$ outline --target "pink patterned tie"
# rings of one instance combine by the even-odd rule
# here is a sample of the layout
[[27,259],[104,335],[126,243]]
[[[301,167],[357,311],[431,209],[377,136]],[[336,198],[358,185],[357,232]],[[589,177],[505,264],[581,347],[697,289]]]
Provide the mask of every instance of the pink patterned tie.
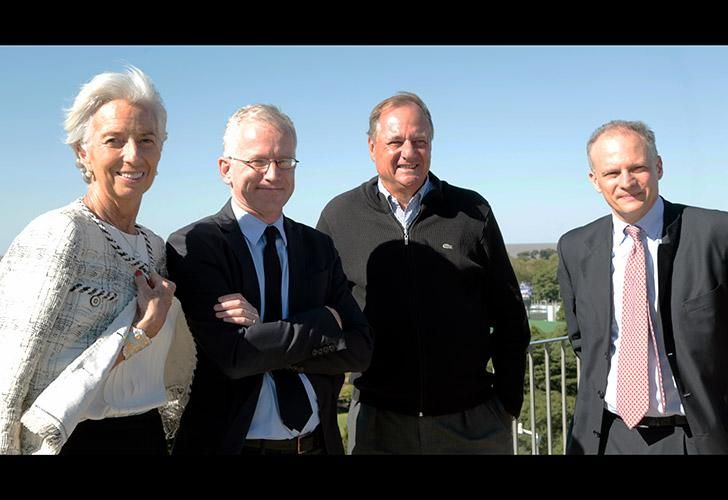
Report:
[[[628,428],[634,428],[645,415],[649,407],[648,353],[650,339],[657,354],[656,343],[652,328],[647,292],[645,257],[645,248],[641,238],[641,228],[631,225],[624,229],[634,241],[628,257],[624,277],[624,283],[617,388],[617,410]],[[659,358],[657,357],[660,390],[663,395]]]

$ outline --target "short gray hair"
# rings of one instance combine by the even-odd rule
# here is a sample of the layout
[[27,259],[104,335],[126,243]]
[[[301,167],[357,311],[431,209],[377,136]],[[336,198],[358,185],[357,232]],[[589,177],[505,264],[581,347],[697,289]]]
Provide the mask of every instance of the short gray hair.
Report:
[[91,122],[96,112],[103,106],[112,101],[121,99],[135,105],[139,105],[153,113],[157,128],[156,133],[160,140],[160,147],[167,138],[166,126],[167,118],[167,113],[160,95],[149,77],[139,69],[133,66],[127,66],[127,73],[115,73],[107,72],[96,75],[88,82],[82,86],[71,107],[65,110],[65,117],[64,128],[67,134],[65,143],[71,146],[76,157],[76,166],[80,169],[85,182],[91,183],[91,172],[87,170],[80,157],[78,151],[79,146],[86,144],[91,136]]
[[604,124],[595,130],[590,137],[587,143],[587,155],[590,167],[593,171],[593,166],[590,154],[592,148],[595,142],[605,133],[617,130],[630,131],[639,135],[643,140],[652,159],[656,159],[658,155],[656,145],[655,134],[644,122],[639,121],[613,120]]
[[377,133],[377,129],[381,115],[386,109],[404,106],[409,104],[413,104],[419,107],[425,116],[428,122],[430,130],[430,141],[434,140],[434,126],[430,112],[422,99],[416,93],[401,91],[396,94],[378,103],[373,109],[370,114],[368,135],[371,140],[374,141]]
[[267,104],[253,104],[238,109],[229,119],[226,125],[223,140],[224,155],[229,156],[233,155],[231,149],[238,139],[238,131],[239,127],[242,123],[256,121],[265,123],[270,125],[280,132],[290,134],[294,141],[294,145],[297,144],[297,137],[295,127],[290,117],[284,113],[276,106]]

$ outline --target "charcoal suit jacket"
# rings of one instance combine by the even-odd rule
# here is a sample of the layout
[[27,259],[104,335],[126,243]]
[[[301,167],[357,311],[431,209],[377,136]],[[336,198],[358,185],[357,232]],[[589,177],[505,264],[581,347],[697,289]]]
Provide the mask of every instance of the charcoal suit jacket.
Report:
[[[659,309],[663,330],[663,345],[671,367],[696,449],[700,453],[728,453],[728,213],[676,204],[664,200],[662,241],[658,249],[658,289]],[[562,235],[558,244],[559,262],[558,275],[570,340],[582,363],[581,377],[567,451],[573,454],[594,454],[598,452],[610,354],[612,307],[611,253],[612,249],[612,220],[610,215]]]
[[[260,312],[260,291],[252,258],[229,202],[218,213],[191,224],[173,233],[167,243],[168,269],[198,348],[198,361],[189,402],[182,417],[173,448],[175,454],[199,453],[228,454],[240,453],[255,410],[265,371],[288,367],[305,373],[315,390],[326,454],[344,453],[337,423],[336,406],[345,371],[363,371],[370,364],[372,341],[366,319],[350,293],[339,257],[330,238],[314,229],[284,217],[289,269],[289,316],[280,321],[261,323],[245,328],[217,319],[213,308],[219,296],[239,292]],[[339,312],[344,328],[340,327],[326,305]]]

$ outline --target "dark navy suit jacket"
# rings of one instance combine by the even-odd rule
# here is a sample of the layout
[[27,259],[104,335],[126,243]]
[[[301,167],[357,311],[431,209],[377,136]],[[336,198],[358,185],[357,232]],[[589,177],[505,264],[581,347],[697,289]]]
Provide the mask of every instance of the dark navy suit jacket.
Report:
[[[289,317],[281,321],[260,323],[244,329],[216,318],[213,308],[219,296],[239,292],[260,311],[260,291],[252,258],[229,202],[219,212],[172,233],[167,243],[168,269],[198,348],[198,361],[189,402],[182,417],[172,453],[215,453],[236,454],[241,451],[257,402],[264,372],[290,366],[306,374],[316,392],[326,452],[330,454],[344,453],[337,423],[336,406],[345,371],[363,371],[370,364],[372,341],[366,319],[351,295],[338,255],[330,238],[319,231],[284,217],[289,267]],[[323,306],[330,306],[339,313],[344,329],[339,327],[333,315]]]

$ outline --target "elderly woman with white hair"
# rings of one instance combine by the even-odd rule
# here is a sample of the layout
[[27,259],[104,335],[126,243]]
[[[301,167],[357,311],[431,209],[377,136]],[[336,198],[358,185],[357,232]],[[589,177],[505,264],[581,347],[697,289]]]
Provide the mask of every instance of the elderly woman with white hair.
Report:
[[196,357],[194,344],[174,294],[175,284],[166,279],[164,240],[136,221],[144,193],[153,185],[166,135],[166,110],[150,78],[132,66],[126,73],[102,73],[83,86],[65,117],[66,141],[73,150],[87,188],[85,195],[67,205],[38,216],[15,239],[0,264],[0,454],[140,453],[165,454],[189,393]]

